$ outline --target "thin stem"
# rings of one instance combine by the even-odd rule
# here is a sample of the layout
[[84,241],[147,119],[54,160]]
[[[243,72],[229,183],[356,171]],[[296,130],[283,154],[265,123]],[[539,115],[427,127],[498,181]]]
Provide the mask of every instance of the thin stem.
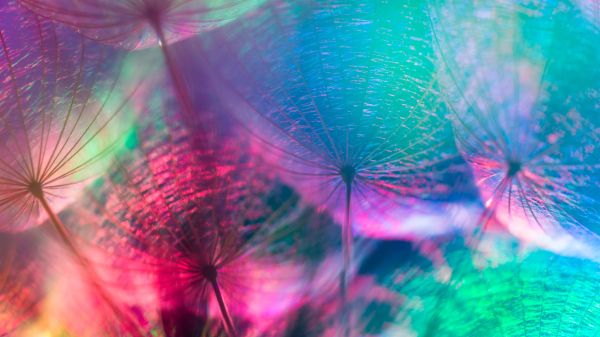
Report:
[[226,327],[228,336],[232,337],[236,335],[236,331],[227,307],[225,303],[219,286],[216,277],[208,280],[211,284],[214,291],[215,296],[218,302],[222,317]]
[[153,26],[159,40],[160,48],[163,54],[166,67],[174,87],[177,98],[182,107],[187,118],[193,117],[193,105],[184,80],[181,74],[178,70],[169,45],[166,39],[162,28],[160,22],[155,22]]
[[6,249],[4,253],[2,264],[0,264],[0,289],[4,288],[4,285],[9,278],[8,277],[12,267],[12,263],[16,255],[16,245],[14,240],[9,240],[6,244]]
[[344,337],[349,337],[351,329],[351,316],[350,318],[351,313],[348,307],[347,293],[348,291],[348,275],[351,265],[353,252],[352,251],[353,237],[350,217],[352,186],[352,179],[347,179],[345,183],[346,184],[345,203],[345,216],[342,228],[342,244],[343,264],[340,277],[340,284],[341,314],[340,321]]
[[100,285],[99,277],[95,271],[90,265],[88,260],[80,250],[72,239],[71,235],[66,227],[48,203],[44,195],[42,194],[36,196],[47,214],[54,228],[64,243],[73,255],[79,264],[83,269],[89,281],[97,292],[119,319],[122,319],[125,324],[131,328],[132,335],[138,337],[143,337],[144,335],[139,329],[137,325],[129,315],[121,310],[114,302],[101,284]]

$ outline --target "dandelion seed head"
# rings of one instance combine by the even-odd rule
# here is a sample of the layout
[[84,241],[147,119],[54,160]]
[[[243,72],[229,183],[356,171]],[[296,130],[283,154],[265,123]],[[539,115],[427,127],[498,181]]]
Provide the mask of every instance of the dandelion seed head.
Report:
[[355,169],[352,165],[346,164],[345,164],[341,166],[339,170],[339,174],[342,179],[346,185],[351,185],[351,184],[354,180],[357,173]]
[[[315,206],[331,211],[341,224],[345,219],[345,189],[351,188],[351,217],[362,221],[352,221],[355,233],[360,233],[362,226],[375,227],[379,219],[370,221],[365,211],[363,218],[359,215],[363,210],[391,211],[400,208],[407,214],[418,207],[423,212],[445,210],[444,202],[449,200],[450,185],[461,177],[461,161],[453,144],[450,127],[438,95],[429,27],[426,7],[422,3],[412,2],[402,4],[336,1],[328,4],[313,2],[302,5],[276,3],[266,7],[252,19],[202,35],[209,62],[223,83],[226,101],[240,122],[253,137],[256,152],[277,168],[281,176]],[[402,17],[406,24],[399,24],[398,16]]]
[[[461,4],[457,3],[433,4],[432,14],[440,63],[440,77],[446,89],[441,92],[451,109],[457,146],[472,169],[488,214],[495,213],[512,233],[520,235],[528,242],[536,236],[545,247],[555,239],[571,236],[585,245],[597,242],[596,210],[598,206],[598,187],[593,178],[600,158],[595,107],[597,84],[579,75],[594,71],[598,48],[587,40],[598,38],[598,33],[580,20],[576,10],[559,2],[550,2],[533,5],[527,2],[501,2],[493,4]],[[484,16],[464,17],[465,11],[489,13]],[[473,34],[465,35],[464,31],[475,28]]]
[[522,169],[522,165],[519,161],[515,160],[509,160],[507,164],[507,171],[506,175],[509,177],[513,177],[520,173]]
[[41,182],[35,180],[31,180],[33,181],[30,181],[27,187],[27,189],[34,197],[38,198],[38,199],[43,197],[43,186]]
[[201,272],[204,277],[209,280],[216,280],[218,273],[216,266],[208,264],[209,265],[206,265],[201,268]]
[[[286,202],[276,207],[267,203],[270,189],[275,185],[262,170],[260,165],[244,154],[241,139],[232,139],[225,137],[213,128],[209,131],[195,132],[180,119],[170,119],[169,112],[159,105],[144,111],[145,120],[136,132],[136,145],[131,152],[118,157],[110,173],[84,197],[90,213],[74,209],[72,219],[88,219],[94,225],[80,233],[100,247],[135,263],[129,270],[126,262],[122,264],[123,272],[140,281],[138,288],[157,298],[157,305],[167,316],[185,312],[195,317],[205,316],[225,323],[222,300],[232,318],[233,325],[244,331],[261,331],[299,304],[304,283],[304,266],[285,259],[288,254],[270,255],[267,249],[271,233],[279,227],[279,223],[288,221],[289,211]],[[220,295],[215,294],[216,285],[220,291]],[[216,148],[208,144],[220,144]],[[102,230],[91,230],[100,226]]]
[[[4,79],[1,83],[0,115],[0,131],[2,135],[0,169],[0,217],[3,221],[2,230],[21,230],[40,224],[47,216],[41,204],[43,198],[57,211],[73,200],[76,185],[82,184],[92,176],[102,170],[103,158],[113,150],[118,149],[122,128],[127,126],[132,117],[125,111],[132,91],[119,81],[118,67],[123,56],[110,48],[86,41],[79,37],[34,14],[12,1],[0,11],[2,18],[1,34],[0,75]],[[18,34],[6,34],[14,30],[12,22],[16,17],[20,21]],[[111,94],[123,90],[123,96],[116,94]]]

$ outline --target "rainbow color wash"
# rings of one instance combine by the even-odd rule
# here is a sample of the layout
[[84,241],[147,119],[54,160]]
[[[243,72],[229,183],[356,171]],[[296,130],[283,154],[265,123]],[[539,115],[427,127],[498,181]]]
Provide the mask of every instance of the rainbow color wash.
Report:
[[363,337],[600,336],[600,179],[600,2],[596,0],[499,0],[495,1],[411,0],[0,0],[0,337]]

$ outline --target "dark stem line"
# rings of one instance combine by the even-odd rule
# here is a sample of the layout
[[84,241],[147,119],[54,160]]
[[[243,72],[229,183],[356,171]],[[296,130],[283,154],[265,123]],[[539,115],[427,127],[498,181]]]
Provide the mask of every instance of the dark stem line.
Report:
[[110,308],[115,313],[116,317],[129,327],[133,336],[138,337],[143,337],[144,335],[139,329],[138,325],[135,322],[129,315],[118,307],[100,283],[98,274],[96,272],[89,263],[88,259],[81,252],[72,238],[71,235],[66,227],[48,203],[43,193],[41,196],[36,196],[47,214],[55,230],[83,270],[88,280],[104,301]]
[[175,90],[175,93],[186,117],[191,120],[194,115],[194,110],[191,98],[184,80],[176,65],[171,49],[168,42],[165,37],[164,32],[159,22],[152,24],[159,40],[160,46],[169,75]]
[[16,254],[16,244],[14,240],[9,240],[5,247],[6,247],[6,251],[4,251],[3,262],[0,266],[0,289],[3,289],[4,286],[9,279],[8,276],[11,270],[13,261],[14,261]]
[[236,332],[235,327],[232,321],[230,314],[226,305],[219,286],[216,277],[213,279],[208,280],[211,284],[214,291],[215,296],[218,302],[222,318],[225,324],[228,336],[232,337],[236,336]]
[[345,216],[342,228],[342,244],[343,264],[340,277],[340,294],[341,312],[340,319],[342,334],[343,337],[349,337],[351,329],[351,311],[348,305],[348,276],[351,266],[353,251],[353,240],[352,227],[350,219],[352,184],[351,180],[345,183],[346,187],[345,198]]

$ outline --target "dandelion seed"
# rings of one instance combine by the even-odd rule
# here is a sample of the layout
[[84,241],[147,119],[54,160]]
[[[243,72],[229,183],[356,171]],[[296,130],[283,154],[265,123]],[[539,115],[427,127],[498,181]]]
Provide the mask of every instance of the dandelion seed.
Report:
[[[0,175],[1,182],[0,205],[5,230],[18,230],[34,226],[44,220],[40,213],[55,213],[51,206],[61,207],[61,200],[70,189],[100,169],[101,159],[116,146],[116,136],[121,130],[112,129],[112,121],[120,118],[122,112],[127,106],[128,96],[122,102],[113,102],[122,95],[113,92],[119,76],[109,86],[106,96],[99,101],[94,98],[95,92],[102,92],[101,74],[107,70],[102,68],[102,62],[106,62],[106,52],[95,50],[86,41],[77,39],[68,48],[53,25],[29,13],[7,7],[5,11],[8,26],[17,17],[22,27],[22,33],[8,35],[1,31],[2,60],[0,64],[3,77],[1,107],[2,113],[0,124],[3,140],[0,149],[2,156]],[[67,66],[68,62],[75,62],[75,67]],[[22,43],[28,43],[25,49]]]
[[[445,97],[453,111],[456,139],[459,149],[472,168],[487,209],[481,217],[484,227],[492,215],[507,224],[510,231],[526,240],[539,241],[544,236],[555,238],[568,234],[583,240],[596,240],[598,202],[596,197],[598,188],[595,177],[600,159],[597,108],[598,87],[596,79],[598,74],[594,65],[599,59],[597,45],[587,40],[598,40],[598,34],[580,21],[572,8],[551,2],[529,7],[526,3],[501,2],[494,4],[479,4],[473,5],[454,3],[433,6],[433,24],[442,65],[444,82],[447,88]],[[474,31],[468,37],[463,31]]]
[[[271,256],[264,249],[277,223],[286,219],[286,204],[273,210],[264,200],[271,185],[255,164],[240,156],[239,148],[230,141],[218,141],[219,147],[207,148],[207,144],[217,144],[212,140],[213,131],[191,132],[174,121],[161,121],[156,116],[145,121],[157,120],[156,124],[148,124],[139,132],[138,146],[130,159],[123,158],[118,161],[117,168],[102,184],[108,189],[107,198],[97,193],[86,196],[87,209],[93,210],[93,214],[82,215],[84,210],[76,210],[75,218],[89,220],[94,228],[102,227],[89,235],[97,246],[103,247],[116,256],[123,256],[145,264],[145,268],[124,269],[128,272],[146,275],[146,280],[137,285],[158,295],[166,331],[175,330],[172,336],[187,336],[186,332],[197,331],[208,311],[210,317],[216,312],[228,335],[253,335],[297,305],[302,284],[302,268],[283,260],[283,256]],[[173,327],[176,323],[184,326]]]
[[[97,281],[96,275],[57,213],[67,203],[72,201],[72,191],[101,169],[103,156],[119,146],[120,130],[112,128],[111,121],[118,120],[126,126],[127,120],[123,112],[136,89],[126,91],[126,97],[121,98],[119,93],[115,93],[119,79],[119,74],[105,86],[101,75],[111,71],[113,66],[107,50],[80,38],[71,39],[67,32],[61,31],[53,24],[21,8],[17,4],[11,3],[1,10],[0,47],[0,78],[4,79],[0,88],[0,132],[2,139],[0,146],[0,214],[2,230],[16,231],[35,226],[48,219],[64,244],[77,259],[100,294],[110,303],[110,299]],[[98,101],[94,97],[102,89],[107,95]]]
[[158,45],[163,53],[165,63],[180,103],[189,116],[193,116],[192,100],[177,64],[176,58],[171,49],[171,44],[202,32],[214,29],[235,20],[260,6],[265,0],[136,0],[132,1],[106,0],[19,0],[26,6],[41,15],[75,28],[83,34],[92,39],[121,46],[130,49],[144,48]]
[[[342,243],[344,258],[341,287],[343,295],[352,257],[353,228],[360,233],[362,229],[381,224],[383,214],[399,219],[446,210],[450,181],[459,179],[461,162],[453,145],[448,125],[438,99],[431,39],[426,6],[420,2],[384,3],[335,1],[331,3],[310,2],[299,5],[276,3],[262,11],[262,16],[203,35],[204,47],[214,53],[204,53],[231,93],[226,99],[242,125],[253,135],[259,150],[301,194],[323,209],[332,210],[342,225]],[[386,231],[385,226],[364,232]],[[393,225],[402,227],[402,221],[394,220]]]

